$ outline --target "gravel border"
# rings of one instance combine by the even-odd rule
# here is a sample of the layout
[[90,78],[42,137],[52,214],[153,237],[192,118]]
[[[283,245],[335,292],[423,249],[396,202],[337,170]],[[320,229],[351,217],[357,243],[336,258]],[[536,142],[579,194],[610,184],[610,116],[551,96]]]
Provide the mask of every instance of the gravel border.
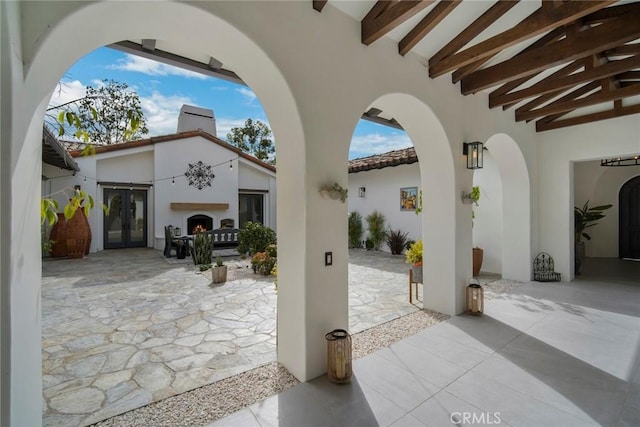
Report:
[[[208,424],[294,386],[300,382],[284,367],[275,361],[259,367],[219,381],[148,405],[93,424],[96,427],[188,427]],[[448,319],[450,316],[434,311],[425,309],[401,317],[352,335],[353,359],[358,359],[429,327]],[[483,284],[486,300],[490,300],[502,294],[508,293],[523,283],[514,281],[499,279]]]
[[[99,422],[91,426],[97,427],[188,427],[208,424],[294,386],[300,382],[284,367],[276,361],[196,389],[171,397]],[[352,335],[353,359],[360,358],[449,318],[448,315],[429,310],[421,310]]]

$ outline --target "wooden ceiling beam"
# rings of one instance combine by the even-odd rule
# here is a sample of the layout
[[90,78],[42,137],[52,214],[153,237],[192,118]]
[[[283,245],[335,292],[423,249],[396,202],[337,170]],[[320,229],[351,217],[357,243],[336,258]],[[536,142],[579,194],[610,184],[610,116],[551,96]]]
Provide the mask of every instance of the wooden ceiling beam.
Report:
[[322,12],[322,10],[326,4],[328,0],[313,0],[312,5],[314,10],[319,11],[317,12]]
[[516,112],[516,121],[520,121],[546,116],[552,114],[585,107],[628,97],[633,96],[640,95],[640,84],[634,84],[627,87],[618,89],[611,89],[607,91],[600,91],[586,97],[564,102],[555,102],[549,105],[533,110],[520,112]]
[[431,57],[429,61],[437,62],[455,53],[466,45],[485,30],[492,24],[519,2],[519,0],[512,1],[508,0],[500,0],[495,3],[477,19],[462,31],[452,40],[435,54]]
[[640,71],[627,71],[614,76],[620,81],[640,81]]
[[640,54],[640,43],[630,43],[626,44],[604,51],[604,55],[610,58],[615,57],[633,55]]
[[613,61],[601,66],[597,66],[585,71],[559,77],[552,75],[545,79],[527,88],[496,97],[489,94],[489,104],[490,108],[521,101],[525,99],[562,89],[564,89],[590,81],[609,77],[640,66],[640,54],[623,60]]
[[627,3],[629,4],[624,4],[612,6],[601,9],[586,16],[584,19],[585,24],[592,25],[601,23],[609,19],[621,17],[626,14],[630,12],[636,12],[640,10],[640,3]]
[[539,35],[575,21],[580,18],[613,3],[609,0],[603,1],[583,1],[567,2],[555,8],[539,9],[516,26],[469,48],[436,62],[429,61],[429,77],[436,77],[500,52],[505,49],[523,41]]
[[[565,76],[570,74],[579,69],[584,67],[584,60],[576,60],[557,71],[549,76],[548,78],[556,78]],[[519,102],[514,102],[503,105],[503,110],[506,110]],[[563,89],[555,92],[551,92],[554,94],[550,99],[563,92]],[[490,95],[491,99],[491,93]]]
[[[520,113],[530,111],[536,107],[545,103],[555,98],[565,91],[560,90],[560,91],[549,93],[541,96],[516,109],[516,116]],[[556,102],[563,102],[573,100],[579,97],[599,88],[600,86],[599,82],[592,82],[573,90],[555,101]]]
[[532,50],[490,67],[479,70],[462,80],[461,90],[463,94],[470,94],[504,82],[535,74],[551,67],[609,49],[615,46],[640,37],[640,28],[637,24],[640,20],[640,13],[626,14],[625,17],[607,21],[600,25],[583,31],[570,38],[563,39],[549,45]]
[[561,120],[556,120],[545,122],[540,120],[536,122],[536,131],[540,132],[588,123],[640,113],[640,104],[627,106],[616,106],[611,110],[593,113]]
[[369,45],[383,36],[404,22],[430,5],[435,0],[428,0],[416,1],[412,0],[396,1],[392,2],[388,1],[379,0],[361,21],[361,40],[363,44]]
[[461,3],[461,0],[444,0],[437,3],[433,9],[399,42],[399,51],[400,55],[404,56],[434,28],[452,11]]
[[[564,27],[559,27],[539,39],[515,55],[516,56],[529,51],[538,47],[546,45],[557,40],[565,35],[566,31]],[[496,55],[492,55],[460,68],[453,72],[452,77],[452,82],[456,83],[465,77],[478,69],[487,62],[491,60]],[[532,77],[528,77],[521,82],[524,83]]]
[[[565,35],[566,31],[564,27],[560,27],[548,33],[517,54],[516,56],[556,41]],[[526,76],[524,78],[513,80],[494,90],[492,93],[496,96],[509,92],[531,79],[534,76]]]

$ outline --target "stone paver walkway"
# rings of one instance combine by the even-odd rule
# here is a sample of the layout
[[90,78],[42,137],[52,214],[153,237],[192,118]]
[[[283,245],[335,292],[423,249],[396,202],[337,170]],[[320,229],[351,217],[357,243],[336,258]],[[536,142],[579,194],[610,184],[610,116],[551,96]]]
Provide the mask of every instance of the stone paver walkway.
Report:
[[[276,359],[276,291],[273,278],[253,274],[248,261],[236,259],[225,261],[229,268],[228,281],[223,285],[214,285],[191,264],[168,264],[160,252],[149,248],[99,252],[81,260],[56,260],[43,262],[42,312],[43,378],[43,422],[45,426],[78,426],[90,424],[167,397],[211,383]],[[355,250],[350,252],[350,331],[354,333],[418,310],[422,306],[408,304],[407,268],[403,257]]]

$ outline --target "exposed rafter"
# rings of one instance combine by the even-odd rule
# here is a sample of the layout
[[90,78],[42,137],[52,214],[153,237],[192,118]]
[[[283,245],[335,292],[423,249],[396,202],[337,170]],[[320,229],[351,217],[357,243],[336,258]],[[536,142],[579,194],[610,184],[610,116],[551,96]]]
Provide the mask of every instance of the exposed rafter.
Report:
[[313,0],[312,4],[313,8],[314,9],[319,12],[322,12],[322,10],[326,4],[328,0]]
[[412,1],[414,0],[394,1],[387,1],[379,0],[361,22],[361,40],[363,44],[368,45],[372,43],[430,5],[434,0]]
[[[490,89],[489,107],[516,108],[515,115],[518,121],[536,121],[536,130],[541,131],[639,113],[640,107],[636,99],[640,94],[640,0],[629,0],[617,5],[615,0],[542,0],[539,8],[531,13],[530,3],[517,0],[497,0],[481,8],[484,12],[474,16],[463,11],[471,2],[453,0],[427,1],[391,0],[377,2],[367,11],[361,8],[361,41],[368,45],[396,29],[390,36],[398,40],[398,53],[403,56],[413,51],[428,57],[429,77],[451,74],[452,83],[461,82],[461,91],[465,96]],[[380,122],[380,112],[373,109],[363,115],[364,119]],[[433,3],[418,24],[409,25],[409,20]],[[441,40],[441,34],[447,34],[449,43],[433,46],[433,40]],[[463,24],[463,28],[452,34],[451,28]],[[504,30],[504,22],[518,22]],[[514,46],[528,45],[514,54]],[[606,102],[613,106],[609,110],[592,113],[607,108]],[[470,9],[477,13],[477,2]]]
[[404,56],[452,11],[460,4],[461,0],[443,0],[436,4],[434,8],[422,19],[420,23],[409,32],[399,43],[399,53]]
[[554,66],[609,49],[625,42],[637,39],[640,35],[640,13],[630,13],[621,18],[609,20],[595,27],[590,28],[556,42],[522,54],[501,63],[479,70],[462,80],[462,93],[467,94],[476,92],[498,84],[522,77],[531,75]]
[[564,102],[555,102],[546,106],[533,110],[516,112],[516,121],[526,120],[546,116],[551,114],[569,111],[588,106],[600,104],[605,102],[612,101],[632,96],[640,95],[640,84],[633,84],[627,87],[618,89],[602,90],[594,94],[581,98]]
[[489,96],[489,106],[492,108],[503,105],[520,101],[535,96],[567,88],[594,80],[614,76],[627,70],[633,68],[640,67],[640,55],[636,55],[626,59],[610,62],[608,64],[592,68],[581,72],[558,78],[547,78],[527,88],[499,96]]
[[539,9],[516,26],[469,48],[441,60],[436,63],[429,62],[429,73],[430,77],[436,77],[487,57],[493,56],[501,51],[518,43],[552,30],[560,26],[568,24],[580,18],[604,7],[612,3],[612,1],[579,1],[565,3],[555,8]]

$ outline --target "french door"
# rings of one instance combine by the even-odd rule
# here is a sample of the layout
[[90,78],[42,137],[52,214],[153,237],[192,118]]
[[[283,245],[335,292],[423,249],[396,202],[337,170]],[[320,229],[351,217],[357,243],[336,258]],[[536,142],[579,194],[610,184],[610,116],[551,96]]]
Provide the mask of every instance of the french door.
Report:
[[147,247],[147,190],[111,189],[104,188],[104,199],[105,203],[109,209],[109,213],[104,215],[104,245],[105,249],[136,247]]

